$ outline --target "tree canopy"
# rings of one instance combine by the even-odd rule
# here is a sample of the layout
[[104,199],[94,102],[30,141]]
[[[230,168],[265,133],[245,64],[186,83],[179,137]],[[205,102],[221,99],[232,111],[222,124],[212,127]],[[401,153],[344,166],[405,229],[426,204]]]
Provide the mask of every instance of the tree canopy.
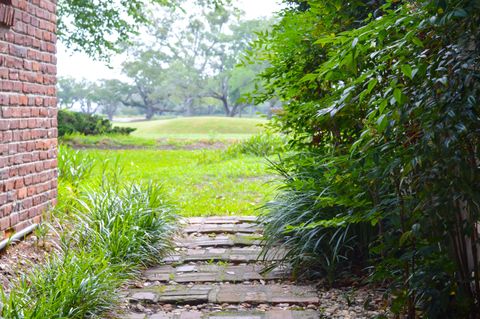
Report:
[[[150,24],[151,11],[155,11],[159,7],[181,8],[185,0],[118,0],[114,1],[106,0],[91,1],[87,0],[59,0],[57,4],[58,26],[57,34],[61,42],[71,49],[77,51],[81,51],[94,58],[108,60],[111,55],[120,51],[124,43],[128,43],[133,36],[138,34],[139,28]],[[222,7],[231,0],[194,0],[204,6]]]

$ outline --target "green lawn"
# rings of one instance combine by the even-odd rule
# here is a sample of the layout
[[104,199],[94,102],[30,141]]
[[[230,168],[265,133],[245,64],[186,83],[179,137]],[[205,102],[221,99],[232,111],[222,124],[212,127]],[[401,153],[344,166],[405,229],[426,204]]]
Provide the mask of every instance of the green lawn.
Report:
[[160,120],[133,122],[115,122],[114,126],[126,126],[138,129],[131,135],[146,138],[160,138],[171,137],[191,139],[237,139],[246,137],[263,131],[260,125],[266,123],[265,119],[251,118],[238,118],[216,117],[191,117],[187,118],[180,118]]
[[[111,163],[117,159],[119,164],[124,168],[123,175],[130,180],[156,181],[162,183],[173,201],[178,205],[180,214],[184,216],[233,215],[251,215],[257,213],[256,209],[272,196],[274,186],[272,182],[274,178],[267,170],[265,159],[259,157],[243,156],[232,158],[225,158],[221,151],[215,150],[188,151],[182,150],[121,150],[117,151],[89,150],[87,152],[101,162],[108,159]],[[100,165],[96,166],[95,176],[100,174]]]

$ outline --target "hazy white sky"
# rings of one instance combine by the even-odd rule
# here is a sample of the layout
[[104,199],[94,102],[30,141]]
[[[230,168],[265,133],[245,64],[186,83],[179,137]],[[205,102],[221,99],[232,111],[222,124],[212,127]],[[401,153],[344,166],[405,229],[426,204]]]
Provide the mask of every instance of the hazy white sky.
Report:
[[[94,81],[94,80],[108,78],[122,78],[119,66],[122,62],[120,57],[114,58],[112,60],[113,69],[109,68],[105,65],[103,63],[91,60],[87,55],[78,53],[71,55],[60,42],[57,49],[58,64],[58,76],[68,76],[78,78],[83,78]],[[264,17],[268,17],[281,8],[280,0],[236,0],[238,7],[245,11],[245,18],[250,19]]]

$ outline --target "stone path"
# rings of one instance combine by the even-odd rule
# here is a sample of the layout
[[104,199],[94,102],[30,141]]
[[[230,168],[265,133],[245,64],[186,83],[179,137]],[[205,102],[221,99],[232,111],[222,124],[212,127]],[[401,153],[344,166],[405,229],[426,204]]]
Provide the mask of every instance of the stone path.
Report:
[[239,319],[243,318],[262,319],[319,319],[321,314],[318,310],[319,296],[316,287],[307,285],[296,285],[289,281],[288,269],[276,267],[265,273],[265,266],[283,256],[284,252],[278,249],[259,259],[262,230],[256,222],[255,217],[209,217],[185,219],[182,231],[183,237],[178,239],[176,253],[165,259],[165,264],[145,270],[142,276],[142,282],[135,287],[128,290],[125,297],[129,312],[121,317],[127,319]]

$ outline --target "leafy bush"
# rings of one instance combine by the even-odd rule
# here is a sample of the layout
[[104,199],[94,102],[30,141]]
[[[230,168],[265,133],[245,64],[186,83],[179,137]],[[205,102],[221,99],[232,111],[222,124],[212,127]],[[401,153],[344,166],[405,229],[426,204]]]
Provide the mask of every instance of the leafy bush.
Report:
[[480,152],[477,146],[480,142],[480,72],[478,66],[480,58],[479,2],[474,0],[446,1],[356,1],[290,1],[279,23],[252,47],[260,51],[246,57],[265,57],[269,66],[262,73],[263,86],[256,96],[258,103],[280,96],[285,103],[274,119],[278,131],[286,133],[298,154],[292,161],[287,160],[276,167],[285,173],[283,189],[266,214],[268,241],[284,241],[291,261],[309,266],[317,264],[321,274],[338,273],[330,265],[352,274],[354,269],[370,269],[371,278],[387,284],[392,297],[392,310],[402,318],[476,318],[480,312],[480,252],[479,248],[480,200]]
[[80,112],[76,112],[60,109],[58,112],[58,135],[61,137],[68,134],[77,133],[87,135],[112,134],[118,134],[127,135],[136,130],[135,128],[125,127],[112,127],[112,123],[107,119],[95,114],[88,114]]
[[231,156],[235,156],[239,154],[258,156],[268,156],[276,154],[281,153],[285,150],[285,138],[279,135],[270,133],[264,133],[255,135],[245,140],[243,140],[232,145],[226,150],[226,153]]

